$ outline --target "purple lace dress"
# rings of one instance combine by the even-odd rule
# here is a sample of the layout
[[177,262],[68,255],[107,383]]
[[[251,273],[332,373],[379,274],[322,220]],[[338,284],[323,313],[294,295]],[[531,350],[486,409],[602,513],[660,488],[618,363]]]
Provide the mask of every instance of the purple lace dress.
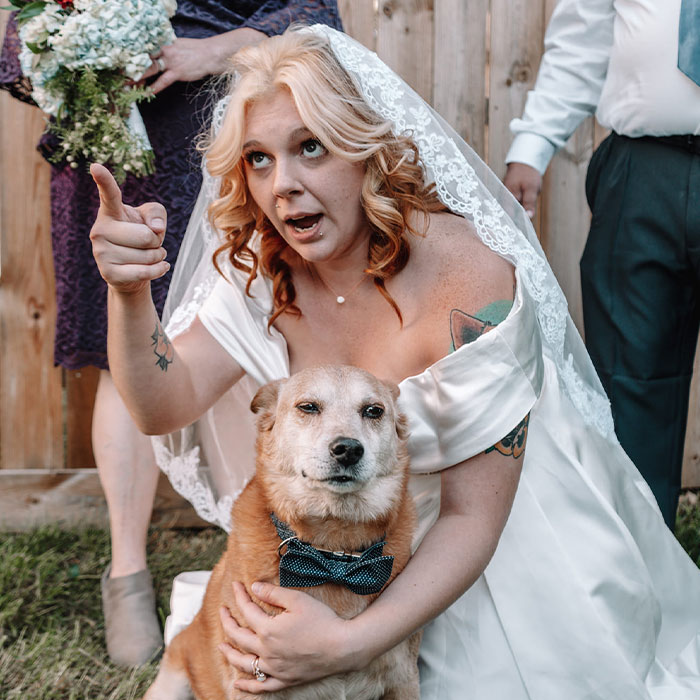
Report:
[[[54,363],[73,370],[90,364],[107,369],[106,338],[107,321],[106,302],[107,285],[99,274],[92,255],[89,233],[98,208],[98,194],[85,165],[76,169],[60,164],[51,166],[51,232],[56,282],[57,314]],[[175,83],[149,102],[139,105],[155,155],[156,173],[146,178],[128,178],[122,187],[124,202],[137,205],[147,201],[160,201],[168,210],[168,228],[164,243],[171,265],[175,264],[180,244],[201,184],[200,158],[194,147],[194,137],[204,129],[215,98],[202,81],[190,83]],[[270,35],[282,33],[291,22],[324,23],[341,30],[336,0],[269,0],[265,2],[250,0],[178,0],[177,14],[171,19],[177,37],[203,38],[242,27],[249,27]],[[31,87],[22,75],[18,60],[19,44],[15,22],[9,20],[0,60],[0,88],[8,90],[17,98],[30,102]],[[173,268],[168,275],[152,282],[152,293],[159,315],[162,309]],[[38,145],[46,155],[56,146],[45,136]]]

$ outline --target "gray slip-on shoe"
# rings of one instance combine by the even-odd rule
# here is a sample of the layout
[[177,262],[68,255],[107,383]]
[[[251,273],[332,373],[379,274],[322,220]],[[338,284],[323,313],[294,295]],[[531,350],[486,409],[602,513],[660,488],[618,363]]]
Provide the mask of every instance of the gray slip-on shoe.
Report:
[[114,664],[125,667],[140,666],[158,658],[163,650],[163,639],[156,613],[155,595],[150,572],[146,569],[127,576],[110,578],[111,564],[103,574],[101,580],[102,604],[105,622],[105,631],[107,650],[110,658]]

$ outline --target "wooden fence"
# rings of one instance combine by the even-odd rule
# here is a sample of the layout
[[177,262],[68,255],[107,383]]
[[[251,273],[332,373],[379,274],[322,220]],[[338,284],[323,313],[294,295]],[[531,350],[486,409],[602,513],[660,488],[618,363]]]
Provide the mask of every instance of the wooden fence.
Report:
[[[35,522],[60,519],[104,522],[104,505],[95,472],[90,443],[91,412],[97,377],[94,367],[72,373],[52,366],[52,349],[55,312],[49,226],[49,171],[34,147],[44,125],[39,110],[20,103],[3,93],[0,103],[0,527],[24,527]],[[504,172],[503,159],[510,143],[509,120],[520,114],[527,94],[534,81],[542,49],[544,29],[556,0],[338,0],[346,31],[376,52],[398,72],[458,130],[500,177]],[[585,122],[564,150],[555,157],[545,179],[536,224],[542,243],[569,301],[571,311],[580,328],[581,313],[578,266],[590,218],[584,196],[584,180],[588,159],[603,135],[592,119]],[[693,384],[684,469],[684,486],[700,486],[700,388]],[[154,514],[160,523],[189,524],[197,520],[162,480]],[[0,13],[1,29],[8,13]]]

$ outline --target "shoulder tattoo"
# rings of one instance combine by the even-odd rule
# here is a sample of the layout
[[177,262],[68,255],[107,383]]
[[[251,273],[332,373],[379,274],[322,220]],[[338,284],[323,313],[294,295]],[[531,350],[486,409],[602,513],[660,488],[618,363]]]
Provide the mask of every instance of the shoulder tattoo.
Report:
[[174,355],[172,344],[162,328],[161,322],[157,320],[155,329],[151,337],[152,343],[153,351],[157,358],[156,364],[162,371],[167,372],[168,366],[173,363]]
[[464,345],[472,342],[505,319],[513,304],[512,300],[501,300],[488,305],[473,315],[469,314],[458,309],[452,309],[450,313],[450,328],[452,343],[452,350],[458,349]]
[[503,455],[512,457],[517,460],[524,451],[526,444],[529,420],[529,414],[527,414],[524,419],[497,444],[485,450],[486,454],[493,451],[496,451]]

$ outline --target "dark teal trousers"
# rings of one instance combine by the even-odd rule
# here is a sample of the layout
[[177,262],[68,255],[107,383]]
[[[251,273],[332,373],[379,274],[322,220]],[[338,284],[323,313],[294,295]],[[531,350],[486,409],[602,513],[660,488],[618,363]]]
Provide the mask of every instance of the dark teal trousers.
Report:
[[581,275],[586,344],[611,402],[616,432],[622,445],[653,490],[667,523],[673,528],[679,492],[690,383],[700,320],[700,148],[679,138],[675,144],[652,138],[634,139],[611,134],[594,153],[589,166],[585,190],[592,213],[591,229],[581,262]]

